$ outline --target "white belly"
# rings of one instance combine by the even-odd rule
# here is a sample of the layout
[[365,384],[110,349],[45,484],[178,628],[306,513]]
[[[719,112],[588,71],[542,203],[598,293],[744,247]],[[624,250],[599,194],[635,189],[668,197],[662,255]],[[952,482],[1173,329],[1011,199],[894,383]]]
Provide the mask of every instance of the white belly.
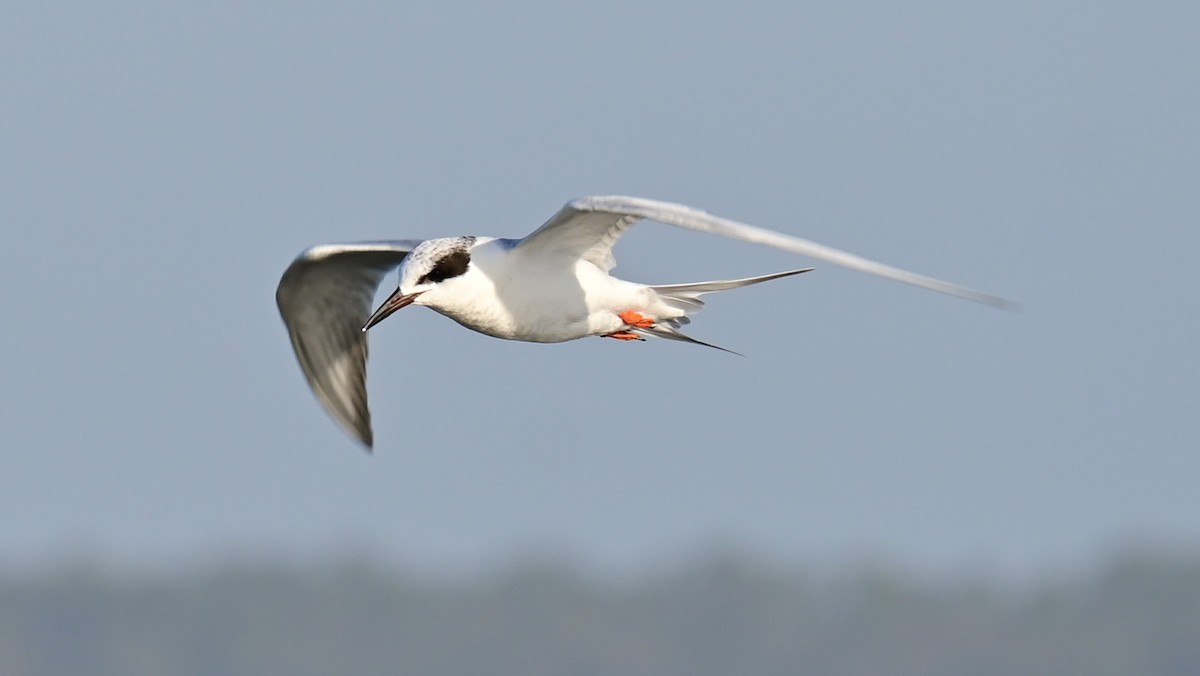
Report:
[[662,313],[677,317],[681,313],[659,302],[655,293],[642,285],[613,278],[590,263],[579,261],[573,267],[535,270],[514,270],[512,275],[496,269],[469,294],[460,294],[464,302],[432,308],[468,328],[498,338],[536,342],[558,342],[611,333],[626,328],[618,313],[633,309],[653,318],[662,318]]

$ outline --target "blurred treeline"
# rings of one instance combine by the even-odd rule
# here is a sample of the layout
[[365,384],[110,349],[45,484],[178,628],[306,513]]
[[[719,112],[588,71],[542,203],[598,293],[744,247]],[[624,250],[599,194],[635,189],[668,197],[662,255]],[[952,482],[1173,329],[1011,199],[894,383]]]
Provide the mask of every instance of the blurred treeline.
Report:
[[502,573],[438,582],[367,562],[307,566],[241,562],[170,574],[122,575],[84,566],[39,574],[8,575],[0,579],[0,672],[3,676],[346,675],[384,674],[603,675],[859,674],[918,675],[1200,675],[1200,557],[1116,556],[1109,564],[1088,572],[1023,583],[928,579],[880,568],[820,575],[765,566],[729,556],[716,556],[633,579],[602,581],[563,564],[537,563],[510,566]]

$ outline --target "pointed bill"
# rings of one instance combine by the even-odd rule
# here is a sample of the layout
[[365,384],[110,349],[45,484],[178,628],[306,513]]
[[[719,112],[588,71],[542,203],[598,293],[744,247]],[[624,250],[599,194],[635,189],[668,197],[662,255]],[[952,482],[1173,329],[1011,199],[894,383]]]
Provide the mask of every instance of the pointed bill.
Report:
[[410,294],[403,294],[398,287],[394,293],[371,315],[362,328],[362,332],[365,332],[395,312],[413,303],[422,292],[418,292]]

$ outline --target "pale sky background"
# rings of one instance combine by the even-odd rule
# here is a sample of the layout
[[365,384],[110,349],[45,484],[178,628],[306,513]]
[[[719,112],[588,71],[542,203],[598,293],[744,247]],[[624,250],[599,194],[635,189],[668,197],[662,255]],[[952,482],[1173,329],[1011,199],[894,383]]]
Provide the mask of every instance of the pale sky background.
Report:
[[[233,554],[326,557],[360,549],[429,570],[474,570],[540,550],[606,570],[628,570],[722,543],[798,564],[830,565],[876,557],[932,572],[968,569],[1011,574],[1081,565],[1130,542],[1185,548],[1200,544],[1200,226],[1200,4],[1193,2],[501,3],[5,3],[0,9],[0,318],[0,568],[35,566],[83,554],[136,565],[169,566]],[[1016,299],[1024,312],[1003,312],[819,263],[812,274],[713,297],[690,333],[750,355],[745,359],[679,344],[588,340],[550,346],[499,341],[466,331],[426,309],[405,310],[374,330],[369,377],[378,452],[369,457],[325,416],[303,382],[273,302],[275,282],[297,251],[318,242],[472,234],[523,236],[574,196],[612,192],[677,201]],[[645,223],[618,246],[619,274],[643,282],[680,282],[773,272],[812,261]]]

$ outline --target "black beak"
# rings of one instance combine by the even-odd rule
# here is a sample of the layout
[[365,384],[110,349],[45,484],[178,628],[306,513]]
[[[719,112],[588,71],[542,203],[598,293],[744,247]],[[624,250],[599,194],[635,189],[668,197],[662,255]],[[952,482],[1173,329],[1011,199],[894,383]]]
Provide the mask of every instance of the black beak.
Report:
[[398,288],[369,318],[361,330],[365,332],[395,312],[413,303],[422,292],[418,292],[410,294],[402,294],[399,288]]

